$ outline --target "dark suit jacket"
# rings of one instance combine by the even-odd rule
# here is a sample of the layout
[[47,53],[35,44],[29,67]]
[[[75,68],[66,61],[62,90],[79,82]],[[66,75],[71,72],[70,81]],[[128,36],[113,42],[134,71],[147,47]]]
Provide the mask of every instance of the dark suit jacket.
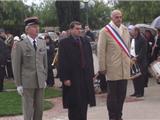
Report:
[[86,102],[92,106],[95,106],[95,99],[93,83],[93,74],[94,76],[93,63],[92,52],[90,44],[87,39],[88,38],[80,38],[82,42],[83,48],[83,52],[85,64],[85,66],[86,67],[82,68],[81,59],[81,51],[77,42],[72,36],[70,36],[66,38],[61,40],[59,46],[59,54],[58,58],[59,62],[59,71],[60,79],[63,83],[64,80],[71,80],[71,86],[69,87],[67,87],[63,85],[63,104],[64,108],[66,108],[74,106],[80,106]]
[[3,65],[3,68],[6,63],[7,57],[7,47],[2,38],[0,36],[0,66],[2,67]]
[[137,61],[140,67],[142,73],[146,72],[147,66],[147,41],[145,41],[144,37],[143,37],[140,35],[138,35],[136,39],[135,37],[135,52],[137,56],[138,54]]

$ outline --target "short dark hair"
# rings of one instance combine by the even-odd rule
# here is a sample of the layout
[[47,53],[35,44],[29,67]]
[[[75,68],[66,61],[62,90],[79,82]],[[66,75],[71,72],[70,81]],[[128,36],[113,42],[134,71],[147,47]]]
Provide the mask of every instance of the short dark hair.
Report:
[[74,25],[80,25],[82,24],[78,21],[72,21],[69,26],[70,29],[72,29],[76,26]]

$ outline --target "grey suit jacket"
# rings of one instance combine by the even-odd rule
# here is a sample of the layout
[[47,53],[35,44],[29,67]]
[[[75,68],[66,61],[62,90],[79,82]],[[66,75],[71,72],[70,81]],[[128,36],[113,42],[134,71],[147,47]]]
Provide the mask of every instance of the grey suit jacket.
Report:
[[37,50],[35,51],[33,46],[27,37],[22,41],[18,42],[17,42],[12,49],[12,55],[11,53],[12,60],[12,64],[14,77],[17,86],[23,86],[23,88],[44,88],[45,86],[45,82],[47,78],[47,57],[46,44],[44,40],[40,39],[37,40]]

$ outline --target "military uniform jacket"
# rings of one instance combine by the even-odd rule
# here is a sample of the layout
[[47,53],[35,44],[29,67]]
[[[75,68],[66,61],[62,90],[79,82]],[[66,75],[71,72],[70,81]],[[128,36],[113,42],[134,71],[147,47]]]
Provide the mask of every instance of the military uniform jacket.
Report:
[[37,40],[37,48],[36,52],[33,46],[29,40],[27,36],[23,41],[17,42],[12,49],[12,64],[14,77],[17,86],[23,86],[23,88],[44,88],[45,86],[45,82],[47,78],[47,57],[46,44],[44,40],[40,39]]
[[[104,28],[100,31],[98,42],[98,52],[99,66],[99,70],[102,71],[106,70],[107,79],[110,80],[117,80],[128,79],[130,76],[130,59],[126,54],[124,51],[116,42],[112,37],[108,31]],[[130,39],[128,29],[123,25],[120,26],[120,31],[118,31],[120,34],[125,43],[128,47],[129,49],[130,43]],[[115,26],[112,22],[112,27],[116,27]]]

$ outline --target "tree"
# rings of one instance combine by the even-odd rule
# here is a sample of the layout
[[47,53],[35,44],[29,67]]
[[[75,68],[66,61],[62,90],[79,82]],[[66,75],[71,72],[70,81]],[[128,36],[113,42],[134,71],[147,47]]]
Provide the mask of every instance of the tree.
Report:
[[44,0],[42,4],[40,4],[40,6],[33,4],[32,6],[34,9],[34,15],[38,16],[41,22],[41,26],[43,27],[48,26],[57,26],[58,23],[56,10],[55,3],[55,1],[49,0]]
[[[111,11],[107,4],[106,5],[103,1],[99,1],[95,0],[94,3],[95,1],[95,5],[93,6],[89,6],[88,12],[88,16],[89,26],[93,29],[99,29],[108,23],[110,19],[110,11]],[[81,19],[82,23],[85,23],[85,13],[83,8],[81,11]]]
[[118,8],[122,10],[124,15],[124,20],[129,22],[133,24],[140,23],[151,23],[153,19],[159,15],[160,8],[159,5],[160,7],[160,2],[158,1],[120,1],[119,4],[116,5],[115,8]]
[[60,31],[67,30],[69,25],[71,21],[80,21],[80,1],[56,1],[56,7],[58,19],[59,23]]
[[20,35],[23,31],[24,26],[23,28],[24,23],[23,21],[25,17],[30,15],[31,13],[29,11],[29,7],[23,4],[24,3],[20,0],[16,0],[18,1],[0,1],[0,23],[1,23],[0,27],[5,29],[7,31],[12,33],[16,35]]

